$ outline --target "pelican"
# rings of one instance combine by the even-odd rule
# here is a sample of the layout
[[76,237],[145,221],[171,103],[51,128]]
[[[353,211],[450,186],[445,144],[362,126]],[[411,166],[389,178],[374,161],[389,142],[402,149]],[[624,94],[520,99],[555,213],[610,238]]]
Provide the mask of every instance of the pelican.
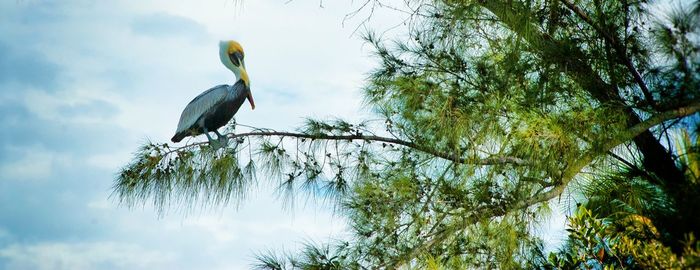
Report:
[[[239,109],[246,99],[249,101],[252,109],[256,109],[250,89],[250,82],[245,68],[244,59],[244,53],[240,44],[235,41],[221,41],[219,45],[219,53],[220,59],[224,66],[233,72],[237,80],[234,85],[219,85],[205,91],[196,97],[186,106],[181,115],[175,134],[170,141],[175,142],[179,142],[184,138],[188,136],[196,136],[202,134],[206,135],[210,144],[214,149],[218,149],[228,144],[228,138],[219,133],[217,129],[227,124]],[[214,132],[217,136],[216,140],[209,135],[209,132]]]

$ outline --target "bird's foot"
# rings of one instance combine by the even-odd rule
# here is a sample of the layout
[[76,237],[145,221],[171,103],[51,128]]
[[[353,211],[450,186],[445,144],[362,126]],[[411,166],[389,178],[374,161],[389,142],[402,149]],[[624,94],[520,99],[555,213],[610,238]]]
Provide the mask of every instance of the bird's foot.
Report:
[[217,140],[210,141],[209,143],[213,150],[215,151],[223,147],[224,146],[221,142],[221,141],[217,139]]
[[229,138],[225,136],[221,136],[217,138],[217,142],[218,140],[220,144],[223,148],[224,147],[228,146],[229,140]]
[[221,141],[217,138],[218,139],[209,138],[208,143],[211,148],[215,151],[223,147],[224,146]]
[[214,149],[214,150],[218,150],[220,148],[228,146],[229,138],[224,135],[220,134],[217,130],[214,130],[214,132],[217,136],[217,137],[216,141],[210,138],[210,143]]
[[212,148],[215,151],[221,148],[228,146],[229,139],[227,137],[223,136],[216,139],[211,139],[209,140],[209,144]]
[[205,134],[208,140],[209,144],[212,148],[215,151],[222,147],[220,140],[220,138],[218,138],[215,140],[210,136],[206,130],[205,131],[204,135]]

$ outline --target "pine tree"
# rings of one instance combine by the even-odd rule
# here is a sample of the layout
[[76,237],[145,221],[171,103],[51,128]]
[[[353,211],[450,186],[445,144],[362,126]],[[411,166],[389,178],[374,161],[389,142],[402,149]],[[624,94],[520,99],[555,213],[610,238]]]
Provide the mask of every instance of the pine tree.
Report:
[[176,148],[156,143],[145,144],[119,174],[114,187],[116,196],[126,205],[153,202],[161,211],[175,204],[189,207],[242,201],[258,178],[270,179],[291,196],[309,195],[334,208],[349,221],[353,239],[308,246],[297,255],[261,254],[259,269],[458,268],[503,268],[542,267],[547,264],[535,251],[541,250],[542,242],[531,234],[532,228],[549,210],[549,204],[567,192],[586,194],[594,206],[596,198],[585,190],[604,184],[602,178],[587,176],[624,172],[611,164],[628,163],[642,176],[627,184],[661,195],[665,199],[645,210],[659,235],[658,241],[677,254],[682,254],[688,234],[700,235],[700,189],[677,162],[679,155],[666,140],[670,129],[691,129],[694,124],[688,119],[700,109],[700,2],[677,3],[678,8],[665,12],[651,1],[548,0],[530,1],[519,0],[427,1],[416,0],[405,3],[410,14],[409,37],[388,42],[371,33],[366,36],[382,66],[372,73],[364,89],[365,101],[378,118],[355,124],[339,120],[310,120],[295,133],[261,129],[245,133],[228,133],[234,142],[225,149],[214,151],[203,142]]

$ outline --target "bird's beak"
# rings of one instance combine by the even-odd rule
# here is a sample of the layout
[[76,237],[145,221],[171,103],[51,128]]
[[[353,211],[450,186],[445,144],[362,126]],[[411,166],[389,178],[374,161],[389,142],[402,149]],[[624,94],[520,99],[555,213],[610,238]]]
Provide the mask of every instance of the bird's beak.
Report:
[[256,109],[255,108],[255,105],[252,94],[249,89],[247,96],[247,98],[251,106],[252,110]]

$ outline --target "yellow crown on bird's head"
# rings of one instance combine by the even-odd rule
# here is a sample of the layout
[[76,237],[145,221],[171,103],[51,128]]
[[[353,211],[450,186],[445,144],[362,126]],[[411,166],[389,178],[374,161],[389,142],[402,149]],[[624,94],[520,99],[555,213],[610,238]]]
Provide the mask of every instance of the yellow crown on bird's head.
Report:
[[249,81],[246,70],[245,72],[244,54],[242,46],[237,41],[231,40],[226,41],[220,41],[219,48],[220,46],[220,59],[223,64],[236,75],[236,77],[244,81],[249,86]]
[[236,52],[240,52],[242,56],[244,53],[242,46],[236,41],[231,40],[227,42],[228,44],[227,43],[228,50],[227,50],[229,54],[232,54]]

